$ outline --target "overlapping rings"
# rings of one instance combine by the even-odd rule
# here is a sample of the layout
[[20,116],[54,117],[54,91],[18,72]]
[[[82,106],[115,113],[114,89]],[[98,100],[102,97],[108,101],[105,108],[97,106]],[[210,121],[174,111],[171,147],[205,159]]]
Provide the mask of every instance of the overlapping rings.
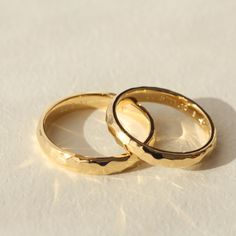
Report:
[[[212,120],[205,110],[192,100],[178,93],[166,89],[154,87],[139,87],[129,89],[117,95],[110,93],[96,93],[82,94],[66,98],[58,102],[47,110],[40,120],[37,131],[38,140],[41,147],[47,156],[55,162],[62,166],[81,173],[88,174],[112,174],[121,172],[135,166],[141,161],[147,162],[152,165],[160,165],[170,167],[187,168],[197,164],[212,153],[216,145],[216,129]],[[125,152],[123,154],[105,157],[101,156],[94,157],[86,156],[66,150],[56,145],[49,137],[48,132],[49,127],[56,119],[65,114],[83,108],[100,108],[102,107],[107,108],[106,116],[106,120],[109,130],[119,144],[123,146]],[[209,138],[207,142],[201,147],[195,150],[184,152],[176,152],[159,149],[154,146],[155,140],[155,130],[153,118],[145,108],[140,103],[143,102],[149,102],[166,105],[178,110],[189,116],[208,134]],[[148,128],[148,134],[144,142],[139,140],[126,130],[120,121],[117,110],[128,104],[133,108],[129,111]]]

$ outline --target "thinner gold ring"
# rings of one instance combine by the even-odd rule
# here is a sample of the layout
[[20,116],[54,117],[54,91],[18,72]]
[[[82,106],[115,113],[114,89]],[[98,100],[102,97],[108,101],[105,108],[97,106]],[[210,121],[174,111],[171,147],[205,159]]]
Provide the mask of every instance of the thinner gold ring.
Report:
[[[212,152],[216,144],[216,130],[212,120],[205,110],[192,100],[180,94],[166,89],[154,87],[138,87],[129,89],[116,96],[107,110],[107,114],[106,116],[108,127],[111,132],[120,143],[123,143],[124,147],[130,152],[136,155],[144,161],[152,165],[161,165],[169,167],[175,167],[184,168],[189,167],[198,163],[201,161]],[[152,102],[170,106],[192,117],[209,135],[209,139],[205,145],[196,150],[185,152],[173,152],[159,149],[139,140],[130,134],[122,125],[117,114],[117,110],[123,100],[128,98],[137,103],[142,102]]]
[[[83,94],[69,97],[58,102],[47,110],[40,120],[37,131],[37,135],[39,143],[41,147],[47,156],[55,162],[66,168],[82,173],[87,174],[111,174],[121,172],[136,165],[140,160],[137,156],[129,152],[120,155],[116,155],[107,157],[100,156],[94,157],[88,156],[84,156],[79,154],[62,148],[56,145],[49,137],[48,132],[50,125],[58,118],[62,116],[67,113],[86,108],[107,108],[110,103],[115,95],[111,93],[91,93],[87,94]],[[142,107],[138,106],[127,99],[125,102],[130,103],[136,108],[136,112],[138,116],[142,117],[142,122],[144,117],[147,124],[148,129],[149,127],[148,136],[145,142],[151,142],[153,139],[154,129],[153,131],[154,124],[152,119],[148,113]]]

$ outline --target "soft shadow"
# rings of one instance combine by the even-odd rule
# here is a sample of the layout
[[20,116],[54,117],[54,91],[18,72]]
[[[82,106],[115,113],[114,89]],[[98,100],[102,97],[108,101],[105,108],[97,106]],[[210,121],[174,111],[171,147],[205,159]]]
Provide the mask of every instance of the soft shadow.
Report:
[[199,165],[198,164],[193,170],[204,170],[211,169],[226,165],[235,160],[236,147],[235,143],[236,137],[236,113],[232,106],[225,102],[221,100],[214,98],[200,98],[195,101],[204,108],[212,118],[217,130],[217,135],[218,139],[216,148],[214,152],[206,159]]

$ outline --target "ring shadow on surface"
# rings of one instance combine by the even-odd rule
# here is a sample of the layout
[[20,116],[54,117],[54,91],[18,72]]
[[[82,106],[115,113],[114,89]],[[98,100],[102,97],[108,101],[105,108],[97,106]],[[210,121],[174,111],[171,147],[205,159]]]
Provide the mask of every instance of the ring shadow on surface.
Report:
[[219,99],[213,98],[200,98],[195,100],[200,105],[206,110],[213,120],[214,123],[217,130],[217,145],[215,150],[208,158],[203,160],[203,162],[196,166],[193,170],[202,170],[213,169],[222,166],[226,165],[231,162],[235,160],[236,147],[235,143],[236,137],[236,113],[232,106],[225,102]]

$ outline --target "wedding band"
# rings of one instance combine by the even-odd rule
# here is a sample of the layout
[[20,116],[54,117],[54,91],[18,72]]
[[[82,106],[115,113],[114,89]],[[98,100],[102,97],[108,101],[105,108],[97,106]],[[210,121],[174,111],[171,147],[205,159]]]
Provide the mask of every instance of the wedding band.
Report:
[[[216,144],[216,130],[213,122],[208,114],[196,103],[192,100],[178,93],[165,89],[153,87],[138,87],[129,89],[116,96],[115,98],[107,110],[107,114],[106,118],[109,130],[124,146],[128,151],[136,155],[144,161],[152,165],[161,165],[169,167],[175,167],[184,168],[189,167],[198,163],[212,152]],[[177,109],[182,112],[190,116],[208,133],[210,138],[206,144],[200,148],[196,150],[185,152],[173,152],[159,149],[152,146],[145,142],[142,142],[130,134],[122,125],[118,117],[117,110],[123,100],[128,98],[132,99],[135,102],[152,102],[167,105]]]
[[[77,153],[72,152],[64,149],[56,145],[50,138],[48,134],[48,130],[51,124],[58,118],[70,112],[81,109],[88,108],[102,108],[107,107],[112,100],[115,95],[110,93],[105,94],[101,93],[95,93],[93,94],[84,94],[70,97],[65,99],[58,102],[46,111],[39,123],[37,133],[38,140],[43,151],[47,154],[49,158],[53,160],[57,163],[72,170],[87,174],[108,174],[117,173],[123,171],[136,165],[140,160],[137,156],[132,154],[128,152],[124,154],[111,156],[107,157],[95,157],[83,156]],[[135,117],[142,117],[142,123],[144,118],[148,122],[149,134],[145,142],[150,142],[153,140],[154,128],[154,124],[152,119],[147,112],[143,108],[138,106],[134,103],[128,99],[124,102],[131,103],[136,109]]]

